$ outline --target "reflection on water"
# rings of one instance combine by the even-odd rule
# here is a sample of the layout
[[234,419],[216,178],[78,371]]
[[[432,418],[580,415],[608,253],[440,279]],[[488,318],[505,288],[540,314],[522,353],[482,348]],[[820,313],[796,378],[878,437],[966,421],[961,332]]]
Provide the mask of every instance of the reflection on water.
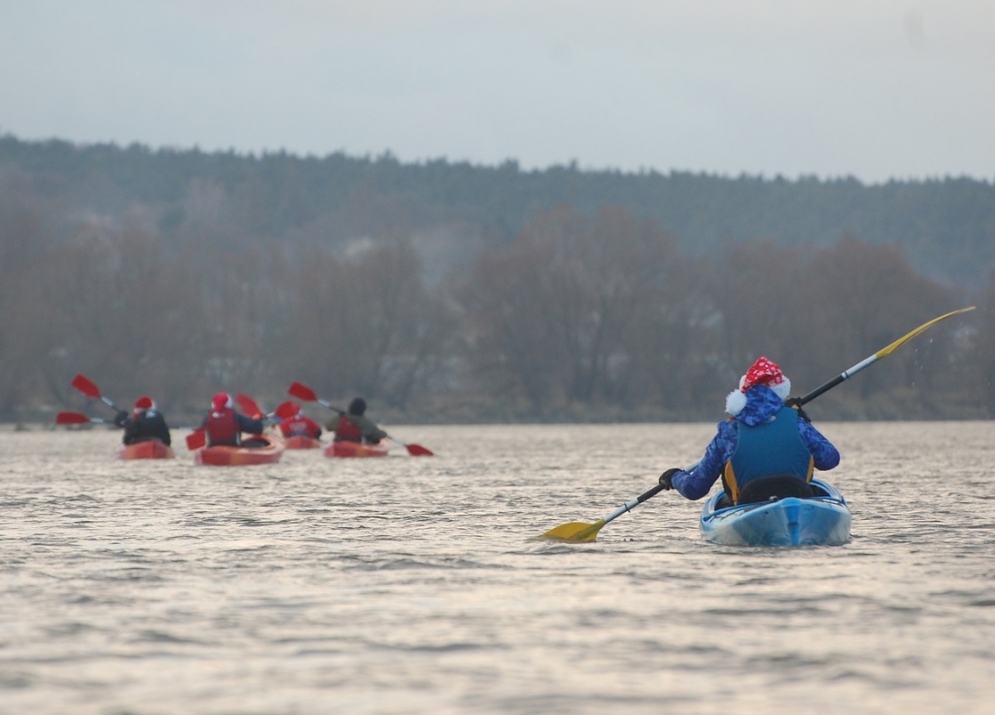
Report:
[[0,713],[756,713],[991,713],[995,692],[995,522],[992,517],[995,426],[985,423],[821,424],[844,454],[842,466],[829,475],[848,497],[854,513],[853,540],[842,548],[740,549],[705,544],[696,530],[700,505],[664,493],[606,526],[595,544],[569,545],[530,540],[553,525],[572,520],[593,521],[649,488],[664,468],[694,462],[713,432],[713,425],[405,427],[402,437],[434,449],[435,458],[410,458],[402,451],[381,460],[330,460],[315,451],[288,452],[278,465],[228,468],[194,467],[179,438],[178,460],[166,462],[115,462],[115,432],[0,432]]

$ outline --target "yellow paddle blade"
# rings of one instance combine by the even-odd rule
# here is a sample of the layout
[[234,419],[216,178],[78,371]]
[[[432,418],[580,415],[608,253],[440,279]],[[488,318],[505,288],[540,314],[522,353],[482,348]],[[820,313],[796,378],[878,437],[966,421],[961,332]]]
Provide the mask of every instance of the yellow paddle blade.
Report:
[[879,359],[885,357],[902,345],[935,324],[952,316],[969,311],[974,310],[976,306],[969,306],[951,312],[933,319],[922,325],[876,353],[875,357]]
[[588,542],[596,540],[598,532],[606,523],[604,519],[599,519],[596,523],[592,524],[583,522],[572,522],[560,525],[544,533],[537,538],[544,539],[575,542]]

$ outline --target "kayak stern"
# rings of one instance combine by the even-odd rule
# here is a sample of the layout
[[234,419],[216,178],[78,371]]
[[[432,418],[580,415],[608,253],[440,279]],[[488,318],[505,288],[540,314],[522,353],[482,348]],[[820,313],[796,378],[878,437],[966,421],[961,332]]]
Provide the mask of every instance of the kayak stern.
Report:
[[725,545],[792,546],[825,545],[840,545],[849,541],[852,517],[843,495],[834,486],[814,479],[812,483],[819,495],[809,498],[790,497],[736,506],[717,508],[721,493],[708,499],[702,512],[700,526],[704,538],[713,543]]

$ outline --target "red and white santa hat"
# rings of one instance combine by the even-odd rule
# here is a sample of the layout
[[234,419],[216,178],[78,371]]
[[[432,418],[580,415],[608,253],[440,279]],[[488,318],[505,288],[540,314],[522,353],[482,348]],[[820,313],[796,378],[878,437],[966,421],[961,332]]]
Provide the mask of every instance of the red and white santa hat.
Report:
[[148,396],[142,396],[137,399],[134,404],[134,411],[137,412],[152,410],[156,409],[156,404],[152,398]]
[[765,357],[760,357],[751,365],[746,374],[741,377],[739,384],[739,389],[733,391],[726,397],[726,412],[731,415],[736,416],[745,408],[747,400],[745,392],[758,385],[763,385],[771,389],[779,397],[784,401],[789,397],[791,389],[791,383],[777,364]]
[[216,393],[212,398],[212,406],[215,411],[219,411],[225,408],[232,408],[234,403],[232,396],[228,393]]

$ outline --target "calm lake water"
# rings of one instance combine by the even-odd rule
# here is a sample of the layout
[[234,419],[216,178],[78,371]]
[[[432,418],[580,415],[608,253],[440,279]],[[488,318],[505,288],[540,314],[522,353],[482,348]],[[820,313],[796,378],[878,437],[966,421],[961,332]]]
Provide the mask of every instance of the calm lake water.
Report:
[[743,715],[774,713],[995,713],[995,423],[969,423],[820,423],[820,429],[842,449],[843,463],[827,476],[848,496],[853,512],[853,538],[846,546],[793,549],[717,547],[703,542],[697,529],[700,505],[665,492],[606,526],[592,545],[555,544],[530,538],[565,521],[594,521],[654,485],[663,468],[694,463],[713,433],[713,425],[398,427],[395,436],[433,448],[435,458],[409,458],[403,449],[381,460],[331,460],[314,451],[288,452],[278,465],[228,468],[195,467],[177,429],[177,460],[121,463],[113,458],[117,432],[0,431],[0,714],[324,713],[661,713]]

